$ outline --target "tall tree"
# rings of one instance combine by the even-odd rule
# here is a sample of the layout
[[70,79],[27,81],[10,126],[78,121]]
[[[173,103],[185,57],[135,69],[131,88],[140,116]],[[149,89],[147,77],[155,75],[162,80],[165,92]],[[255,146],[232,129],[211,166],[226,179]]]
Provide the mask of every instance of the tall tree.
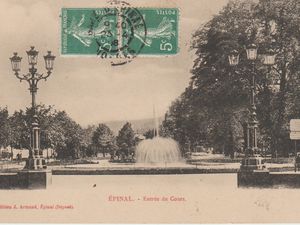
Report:
[[104,157],[105,157],[105,154],[112,151],[115,147],[115,138],[112,131],[111,130],[107,125],[103,124],[99,124],[94,133],[93,134],[92,141],[99,151],[102,152]]
[[119,151],[125,155],[127,158],[130,154],[134,153],[135,139],[135,134],[130,123],[128,122],[124,124],[124,125],[120,130],[118,135],[116,139],[117,141],[117,145],[119,149]]
[[84,154],[84,156],[90,156],[94,155],[93,149],[93,145],[92,138],[94,133],[96,129],[96,126],[94,125],[89,125],[88,127],[83,129],[82,146],[82,150]]
[[49,137],[50,141],[58,153],[58,157],[63,158],[69,158],[67,157],[77,158],[81,157],[81,149],[82,143],[83,131],[80,125],[70,118],[65,111],[59,111],[54,117],[53,122],[49,131]]

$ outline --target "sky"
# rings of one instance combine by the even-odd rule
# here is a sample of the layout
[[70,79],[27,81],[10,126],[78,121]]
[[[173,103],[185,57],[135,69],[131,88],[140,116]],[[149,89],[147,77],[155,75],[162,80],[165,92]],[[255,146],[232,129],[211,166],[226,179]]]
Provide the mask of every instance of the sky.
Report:
[[180,51],[177,55],[169,57],[137,57],[130,63],[120,66],[112,67],[109,60],[102,59],[92,56],[60,56],[61,29],[60,14],[62,7],[76,8],[103,7],[109,5],[106,0],[27,0],[22,1],[14,0],[0,0],[0,7],[2,11],[0,15],[0,67],[0,107],[8,107],[10,114],[15,110],[24,109],[31,104],[31,100],[28,85],[24,80],[21,84],[13,74],[9,59],[16,51],[22,58],[21,73],[27,73],[28,69],[26,50],[33,46],[39,51],[38,66],[38,72],[45,73],[43,56],[50,49],[56,57],[53,73],[46,82],[40,81],[37,97],[37,103],[42,103],[46,105],[52,105],[57,109],[66,111],[75,121],[84,126],[93,123],[118,120],[130,120],[151,118],[153,113],[153,105],[155,105],[157,116],[163,116],[171,104],[184,90],[188,84],[191,75],[190,71],[193,65],[194,53],[190,49],[191,37],[194,32],[221,10],[229,0],[127,0],[130,5],[138,7],[179,7],[179,45]]

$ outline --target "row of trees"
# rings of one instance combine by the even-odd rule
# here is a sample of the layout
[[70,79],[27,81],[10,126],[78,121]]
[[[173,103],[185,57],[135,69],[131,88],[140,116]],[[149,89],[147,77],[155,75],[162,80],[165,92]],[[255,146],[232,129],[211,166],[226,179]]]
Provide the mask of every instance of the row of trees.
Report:
[[133,159],[134,152],[134,148],[138,141],[136,138],[134,130],[132,128],[131,124],[127,122],[120,130],[117,137],[115,137],[112,131],[107,125],[103,124],[99,124],[94,131],[91,137],[91,144],[89,148],[89,155],[93,155],[96,156],[99,151],[102,152],[105,158],[105,153],[110,153],[111,159],[115,159],[115,156],[122,160],[130,158]]
[[[78,157],[84,148],[88,145],[87,140],[83,139],[84,129],[69,117],[65,111],[58,111],[49,106],[39,105],[37,108],[37,113],[41,130],[40,137],[41,146],[43,149],[50,148],[55,149],[59,158],[74,157]],[[15,111],[10,117],[7,108],[4,108],[0,110],[0,147],[5,148],[9,146],[19,149],[29,149],[31,141],[30,128],[33,116],[33,112],[31,108],[27,108],[24,112],[24,110]]]
[[[88,126],[87,128],[83,128],[67,115],[66,111],[61,111],[55,110],[52,106],[38,105],[36,110],[38,115],[41,132],[40,137],[41,148],[44,149],[51,148],[55,150],[58,158],[78,158],[88,156],[96,156],[100,152],[104,155],[109,152],[112,156],[117,155],[127,157],[131,154],[136,143],[135,134],[130,123],[126,123],[119,132],[116,138],[108,126],[104,124],[100,124],[97,126]],[[32,117],[33,113],[31,108],[27,108],[24,112],[23,110],[15,111],[10,117],[7,108],[0,108],[0,148],[7,148],[8,146],[19,149],[25,148],[29,150],[31,141],[30,138],[30,128],[32,121]]]
[[[245,46],[253,42],[259,46],[259,60],[261,55],[269,49],[273,49],[277,53],[275,65],[271,67],[266,67],[260,62],[255,63],[255,69],[257,85],[257,112],[259,123],[259,147],[269,149],[274,154],[287,155],[292,148],[289,138],[289,119],[294,118],[299,118],[300,112],[300,21],[300,6],[298,0],[261,0],[257,1],[235,0],[229,2],[218,14],[194,33],[191,48],[196,55],[189,85],[184,92],[171,106],[165,116],[161,133],[174,138],[183,146],[195,147],[200,144],[212,146],[218,151],[227,154],[231,154],[243,148],[243,140],[245,128],[245,123],[248,117],[249,96],[251,67],[245,57]],[[229,65],[227,57],[234,48],[241,53],[239,65],[233,69]]]

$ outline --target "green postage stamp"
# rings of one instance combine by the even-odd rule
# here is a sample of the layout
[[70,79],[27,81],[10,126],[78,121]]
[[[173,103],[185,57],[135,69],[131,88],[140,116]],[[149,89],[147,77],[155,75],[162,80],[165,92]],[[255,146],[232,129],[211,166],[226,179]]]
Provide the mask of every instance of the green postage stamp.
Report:
[[98,55],[104,58],[127,58],[139,55],[173,55],[178,53],[178,21],[179,13],[177,8],[139,8],[127,7],[119,8],[116,7],[112,8],[62,8],[61,35],[61,55]]

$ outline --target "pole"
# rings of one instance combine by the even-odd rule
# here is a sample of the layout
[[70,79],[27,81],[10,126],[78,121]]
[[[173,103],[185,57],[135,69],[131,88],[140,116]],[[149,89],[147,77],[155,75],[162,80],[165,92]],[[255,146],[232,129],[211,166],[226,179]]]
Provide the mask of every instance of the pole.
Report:
[[[30,89],[32,97],[32,108],[34,115],[35,113],[36,106],[35,99],[36,92],[33,88],[35,87],[30,87]],[[31,85],[33,85],[32,83]]]
[[255,120],[255,116],[254,118],[255,114],[254,115],[255,111],[255,80],[254,71],[253,69],[252,78],[252,111],[253,109],[252,116],[252,149],[251,154],[253,155],[255,150],[256,144],[256,135],[255,122],[254,124]]
[[250,129],[249,120],[247,123],[247,146],[245,154],[246,152],[245,156],[246,155],[247,158],[249,154],[250,144]]
[[257,148],[257,120],[256,115],[255,96],[255,74],[254,61],[252,64],[252,71],[251,84],[250,103],[250,109],[249,128],[248,138],[249,140],[249,155],[252,156]]
[[294,168],[296,173],[297,169],[297,140],[294,141],[295,145],[295,168]]
[[11,149],[11,161],[13,161],[13,147],[11,146],[10,145]]

